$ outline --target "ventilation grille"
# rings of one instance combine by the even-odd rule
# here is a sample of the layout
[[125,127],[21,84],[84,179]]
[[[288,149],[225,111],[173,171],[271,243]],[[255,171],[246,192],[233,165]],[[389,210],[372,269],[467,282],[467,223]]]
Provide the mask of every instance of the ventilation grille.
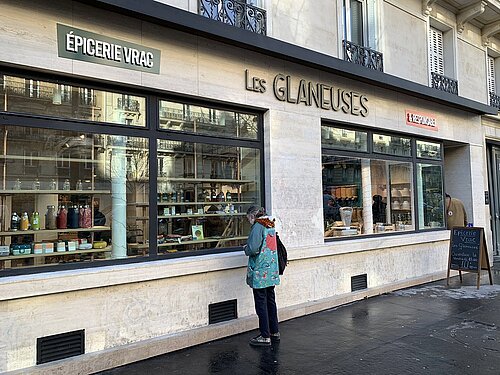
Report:
[[79,355],[84,354],[85,350],[85,329],[76,331],[59,334],[37,338],[37,364],[41,364]]
[[359,275],[351,277],[351,290],[352,292],[360,290],[367,289],[367,274],[361,274],[363,275]]
[[237,301],[236,299],[230,300],[222,302],[211,304],[209,306],[209,324],[213,324],[234,319],[237,319]]

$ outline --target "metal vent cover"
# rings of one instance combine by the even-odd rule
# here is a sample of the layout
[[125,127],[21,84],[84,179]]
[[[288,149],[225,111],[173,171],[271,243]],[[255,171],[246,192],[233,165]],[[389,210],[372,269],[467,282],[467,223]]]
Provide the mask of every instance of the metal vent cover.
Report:
[[367,274],[360,274],[362,275],[352,276],[351,279],[351,290],[352,292],[360,290],[367,289]]
[[234,300],[230,300],[212,304],[209,304],[209,324],[213,324],[234,319],[237,319],[237,299],[232,299]]
[[68,332],[54,335],[37,338],[37,365],[79,355],[84,354],[85,350],[85,330],[78,330],[76,331]]

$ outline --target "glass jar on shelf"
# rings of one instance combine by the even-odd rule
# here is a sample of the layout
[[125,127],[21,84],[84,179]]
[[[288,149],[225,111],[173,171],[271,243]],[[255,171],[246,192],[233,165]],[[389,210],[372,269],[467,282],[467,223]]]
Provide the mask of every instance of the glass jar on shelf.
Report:
[[69,179],[65,179],[65,181],[64,181],[62,190],[69,191],[70,189],[71,188]]

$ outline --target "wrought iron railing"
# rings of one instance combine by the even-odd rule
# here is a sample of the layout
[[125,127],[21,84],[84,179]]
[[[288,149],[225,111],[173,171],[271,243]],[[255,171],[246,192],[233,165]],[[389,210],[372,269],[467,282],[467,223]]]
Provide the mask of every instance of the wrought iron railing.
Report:
[[500,109],[500,96],[495,94],[496,93],[490,92],[489,91],[490,105],[490,106],[495,107],[499,109]]
[[247,30],[260,34],[266,35],[267,31],[266,22],[266,11],[253,5],[248,4],[244,1],[232,0],[199,0],[198,6],[199,14],[205,17],[238,27]]
[[361,46],[349,41],[344,40],[343,43],[344,56],[344,60],[350,62],[361,65],[370,69],[377,70],[383,72],[383,54],[379,52],[366,47]]
[[452,94],[458,95],[458,81],[448,77],[435,73],[436,72],[431,72],[432,87]]

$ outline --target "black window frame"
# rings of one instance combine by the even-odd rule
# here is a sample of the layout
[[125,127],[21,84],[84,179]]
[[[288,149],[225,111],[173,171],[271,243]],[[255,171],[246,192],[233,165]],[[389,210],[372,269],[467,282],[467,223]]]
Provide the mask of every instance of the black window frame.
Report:
[[[324,146],[321,139],[321,155],[367,158],[371,160],[379,160],[408,162],[412,164],[413,183],[412,187],[413,191],[412,203],[412,207],[418,207],[417,180],[417,164],[427,164],[440,165],[442,169],[443,203],[445,196],[444,165],[444,144],[443,140],[432,137],[418,135],[408,132],[401,132],[360,125],[327,119],[321,118],[321,126],[329,126],[353,131],[362,131],[367,133],[367,151],[350,151],[343,149],[336,149],[331,146]],[[373,133],[384,135],[410,138],[411,142],[411,156],[402,156],[378,153],[373,150]],[[444,223],[445,227],[435,228],[420,228],[417,216],[416,209],[414,212],[414,230],[400,231],[372,234],[352,236],[353,237],[323,237],[325,243],[337,241],[346,241],[367,238],[385,236],[403,235],[411,233],[417,233],[446,230],[446,220]],[[439,160],[421,157],[417,157],[416,140],[432,142],[440,144],[441,148],[441,159]]]
[[[205,255],[241,251],[242,246],[209,249],[163,254],[159,254],[156,239],[158,230],[157,219],[158,212],[157,199],[157,139],[164,139],[178,141],[253,148],[259,150],[260,180],[260,203],[265,207],[265,191],[264,118],[265,108],[241,105],[174,93],[169,91],[127,84],[121,84],[100,80],[43,72],[35,72],[23,69],[8,67],[0,65],[0,76],[10,75],[64,85],[78,86],[128,95],[138,95],[146,97],[146,121],[144,127],[123,124],[56,117],[14,112],[6,112],[0,109],[0,125],[43,129],[77,131],[90,134],[117,135],[145,138],[149,144],[149,250],[147,256],[85,262],[63,263],[44,266],[0,269],[0,278],[11,276],[110,266],[114,265],[131,264],[176,258],[193,257]],[[257,139],[227,137],[222,134],[218,136],[182,132],[160,128],[160,114],[159,110],[160,100],[168,100],[213,108],[222,110],[240,112],[257,115]]]

